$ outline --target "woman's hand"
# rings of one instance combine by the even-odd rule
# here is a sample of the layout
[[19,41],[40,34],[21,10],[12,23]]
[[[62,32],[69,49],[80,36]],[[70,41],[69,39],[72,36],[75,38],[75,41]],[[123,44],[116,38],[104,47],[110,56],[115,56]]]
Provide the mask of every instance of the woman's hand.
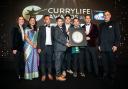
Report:
[[32,47],[35,48],[38,46],[35,44],[33,44]]
[[17,52],[17,50],[13,50],[13,54],[16,54]]

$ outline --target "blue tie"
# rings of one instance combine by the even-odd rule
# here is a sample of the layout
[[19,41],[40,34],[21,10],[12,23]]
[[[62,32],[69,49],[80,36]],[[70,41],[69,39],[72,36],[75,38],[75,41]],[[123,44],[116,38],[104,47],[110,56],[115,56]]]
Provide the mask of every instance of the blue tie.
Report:
[[60,28],[63,33],[63,28],[61,26]]

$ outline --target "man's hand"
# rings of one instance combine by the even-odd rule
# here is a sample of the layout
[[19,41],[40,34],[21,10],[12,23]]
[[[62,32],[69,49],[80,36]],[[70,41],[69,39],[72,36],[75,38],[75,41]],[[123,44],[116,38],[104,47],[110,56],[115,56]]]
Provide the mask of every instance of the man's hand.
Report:
[[115,46],[113,46],[112,49],[113,52],[116,52],[117,51],[117,47]]
[[13,54],[16,54],[17,52],[17,50],[13,50]]
[[101,50],[100,46],[99,45],[98,48],[100,52]]
[[67,31],[67,35],[69,35],[69,33],[71,32]]
[[66,44],[67,47],[71,47],[71,43],[70,45],[68,41]]
[[38,53],[42,52],[41,51],[41,49],[38,49]]
[[38,46],[35,44],[32,45],[34,49],[35,48]]
[[90,40],[90,36],[89,38],[87,35],[86,40]]

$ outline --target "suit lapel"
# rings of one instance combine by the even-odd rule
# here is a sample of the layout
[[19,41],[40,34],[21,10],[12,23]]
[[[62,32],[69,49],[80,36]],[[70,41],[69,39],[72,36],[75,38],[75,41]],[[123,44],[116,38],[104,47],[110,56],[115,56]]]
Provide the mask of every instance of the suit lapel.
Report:
[[65,38],[66,38],[66,36],[64,32],[63,28],[61,29],[58,25],[58,28],[61,33],[61,35],[62,33]]
[[43,36],[44,38],[44,42],[46,42],[46,27],[44,25],[42,29],[43,31],[42,32],[44,33],[41,33],[45,36]]
[[[92,22],[91,25],[89,29],[89,34],[88,35],[92,32],[93,24],[92,26]],[[86,32],[86,25],[84,27]]]
[[89,31],[89,35],[92,31],[93,26],[91,22],[90,30]]
[[19,26],[17,26],[19,34],[20,33],[21,35],[21,30]]

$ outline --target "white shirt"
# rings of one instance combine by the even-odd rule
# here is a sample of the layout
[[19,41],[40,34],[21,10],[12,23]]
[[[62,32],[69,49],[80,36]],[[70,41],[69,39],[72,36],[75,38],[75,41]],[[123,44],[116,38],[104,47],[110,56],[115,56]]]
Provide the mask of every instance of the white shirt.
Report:
[[21,31],[22,39],[24,42],[24,31],[22,26],[19,26]]
[[90,30],[91,24],[87,24],[89,25],[85,25],[86,29],[86,34],[87,36],[90,32]]
[[70,24],[65,24],[66,28],[66,30],[69,30]]
[[46,27],[46,38],[45,45],[52,45],[51,34],[51,27]]
[[[66,28],[66,31],[69,31],[69,28],[71,24],[65,24]],[[69,38],[67,36],[67,41],[69,41]]]

